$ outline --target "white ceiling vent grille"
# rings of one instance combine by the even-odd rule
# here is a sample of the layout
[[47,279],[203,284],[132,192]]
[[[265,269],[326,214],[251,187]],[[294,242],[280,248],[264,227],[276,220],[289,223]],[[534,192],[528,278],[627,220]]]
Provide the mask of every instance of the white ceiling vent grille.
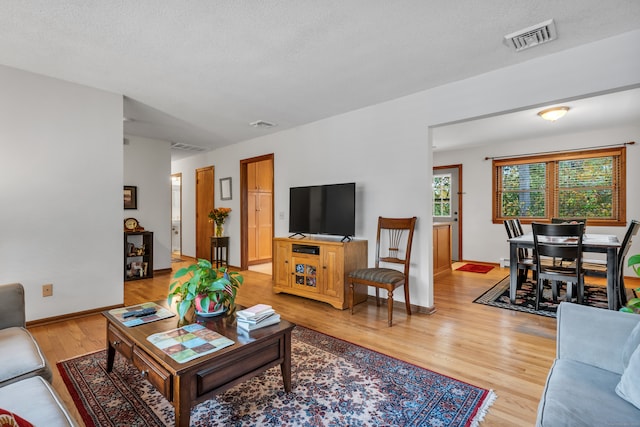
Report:
[[250,126],[257,128],[262,128],[262,129],[274,127],[276,125],[274,124],[263,120],[260,120],[250,123]]
[[544,22],[504,36],[504,42],[507,46],[512,48],[516,51],[520,51],[545,43],[549,42],[557,38],[557,34],[554,21],[551,19]]
[[199,146],[190,145],[181,143],[172,142],[171,145],[171,149],[176,150],[188,151],[193,152],[198,152],[207,151],[207,149]]

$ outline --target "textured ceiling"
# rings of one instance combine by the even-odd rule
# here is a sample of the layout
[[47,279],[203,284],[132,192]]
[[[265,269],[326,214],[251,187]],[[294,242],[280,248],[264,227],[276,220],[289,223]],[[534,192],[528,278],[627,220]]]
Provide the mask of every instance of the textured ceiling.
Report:
[[[211,149],[310,122],[584,44],[640,28],[640,0],[526,0],[450,1],[414,0],[297,0],[281,1],[193,0],[187,1],[147,0],[130,1],[4,0],[0,4],[0,63],[9,66],[125,95],[125,115],[134,120],[125,123],[125,132]],[[559,36],[557,40],[516,54],[502,43],[503,35],[554,18]],[[278,124],[267,131],[248,126],[258,119]]]

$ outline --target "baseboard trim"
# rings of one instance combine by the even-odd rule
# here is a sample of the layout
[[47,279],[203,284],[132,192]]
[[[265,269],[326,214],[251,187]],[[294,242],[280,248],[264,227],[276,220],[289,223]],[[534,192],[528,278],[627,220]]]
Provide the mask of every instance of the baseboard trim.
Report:
[[120,305],[107,306],[105,307],[88,310],[51,317],[26,322],[27,328],[31,327],[40,326],[51,324],[74,319],[80,318],[102,313],[104,311],[111,310],[111,309],[124,307],[124,304],[118,304]]

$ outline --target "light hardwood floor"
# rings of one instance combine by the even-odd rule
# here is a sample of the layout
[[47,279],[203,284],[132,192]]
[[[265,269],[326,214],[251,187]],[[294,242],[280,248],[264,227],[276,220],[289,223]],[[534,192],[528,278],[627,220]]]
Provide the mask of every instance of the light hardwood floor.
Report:
[[[238,303],[245,305],[260,303],[270,304],[287,319],[297,324],[358,344],[483,388],[493,389],[498,395],[482,426],[525,426],[534,424],[538,402],[547,373],[555,354],[555,319],[491,307],[472,303],[474,299],[509,274],[508,269],[496,267],[487,274],[460,272],[445,273],[436,278],[434,295],[436,312],[430,315],[418,314],[407,316],[402,305],[394,311],[394,327],[387,327],[386,306],[377,307],[373,301],[356,306],[353,317],[348,310],[336,310],[327,304],[285,294],[274,295],[271,290],[271,276],[251,271],[243,272],[245,282],[239,293]],[[54,370],[54,386],[71,410],[75,408],[55,365],[58,361],[105,348],[105,322],[101,314],[30,328]],[[160,274],[153,278],[125,283],[124,305],[165,298],[171,278],[171,274]],[[174,270],[184,263],[173,263]]]

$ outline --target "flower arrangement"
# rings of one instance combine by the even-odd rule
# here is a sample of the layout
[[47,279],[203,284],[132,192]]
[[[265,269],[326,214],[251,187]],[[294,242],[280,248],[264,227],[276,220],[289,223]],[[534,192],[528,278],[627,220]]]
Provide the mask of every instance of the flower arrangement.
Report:
[[222,207],[220,208],[216,208],[209,213],[208,217],[210,218],[210,222],[214,222],[216,224],[216,228],[215,232],[216,236],[222,237],[223,231],[223,225],[230,212],[231,212],[231,208],[226,208]]
[[223,208],[216,208],[210,212],[208,216],[213,223],[214,221],[216,225],[220,225],[224,224],[225,221],[231,211],[231,208],[227,208],[221,207]]

